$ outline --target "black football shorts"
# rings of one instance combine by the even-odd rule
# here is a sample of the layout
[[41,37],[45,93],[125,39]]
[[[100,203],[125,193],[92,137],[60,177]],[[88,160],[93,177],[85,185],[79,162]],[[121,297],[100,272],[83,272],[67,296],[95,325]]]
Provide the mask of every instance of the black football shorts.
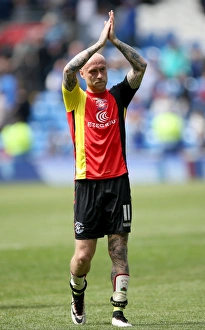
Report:
[[103,237],[110,234],[129,233],[131,229],[132,211],[130,185],[128,174],[119,177],[103,180],[92,180],[84,179],[75,181],[74,219],[75,238],[80,240],[85,239],[93,239]]

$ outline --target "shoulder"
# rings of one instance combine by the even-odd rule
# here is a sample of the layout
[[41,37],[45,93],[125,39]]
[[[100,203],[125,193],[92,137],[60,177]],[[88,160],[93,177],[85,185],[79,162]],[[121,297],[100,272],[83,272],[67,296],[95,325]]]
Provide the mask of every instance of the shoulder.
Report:
[[118,105],[119,103],[119,102],[126,107],[128,106],[137,90],[138,90],[138,88],[134,89],[130,87],[129,83],[126,76],[123,81],[115,85],[111,88],[109,92],[112,94],[117,101]]
[[76,92],[76,91],[80,89],[79,83],[78,80],[75,86],[72,90],[68,90],[65,85],[66,84],[62,83],[62,90],[63,94],[67,94],[71,95]]
[[69,98],[75,98],[79,99],[79,98],[84,96],[85,94],[86,96],[86,92],[80,87],[80,85],[78,81],[75,86],[71,91],[67,89],[65,85],[62,82],[62,93],[64,97]]
[[[121,92],[125,90],[126,91],[128,92],[133,90],[130,85],[128,81],[127,76],[125,76],[124,80],[119,83],[115,85],[110,89],[110,93],[117,92],[117,91]],[[139,89],[137,88],[133,91],[135,92]]]

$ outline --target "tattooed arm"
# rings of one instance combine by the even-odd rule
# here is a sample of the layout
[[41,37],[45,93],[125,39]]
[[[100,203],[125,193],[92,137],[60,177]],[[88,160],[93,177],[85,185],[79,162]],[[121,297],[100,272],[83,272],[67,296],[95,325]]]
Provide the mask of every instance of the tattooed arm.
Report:
[[84,50],[78,54],[69,62],[67,64],[64,69],[63,74],[63,83],[66,89],[70,91],[72,91],[74,88],[77,82],[77,77],[76,75],[79,70],[85,65],[92,55],[105,45],[106,41],[107,41],[110,27],[110,18],[109,20],[104,22],[104,27],[98,40],[95,44]]
[[114,30],[114,13],[112,10],[109,14],[110,18],[110,29],[108,38],[116,48],[118,48],[120,51],[129,62],[132,67],[132,69],[128,72],[127,77],[128,82],[131,88],[134,89],[138,88],[140,85],[147,66],[147,64],[145,60],[139,55],[135,49],[125,43],[120,41],[116,36]]

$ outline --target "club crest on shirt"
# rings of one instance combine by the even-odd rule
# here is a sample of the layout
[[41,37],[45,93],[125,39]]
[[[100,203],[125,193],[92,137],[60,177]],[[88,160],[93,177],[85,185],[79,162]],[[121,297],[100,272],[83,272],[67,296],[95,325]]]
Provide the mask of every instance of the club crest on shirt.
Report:
[[96,118],[98,122],[103,123],[107,122],[109,119],[109,117],[107,111],[106,111],[108,107],[108,103],[106,99],[94,98],[94,99],[96,106],[97,109]]
[[92,99],[94,100],[98,111],[100,111],[107,110],[108,106],[108,103],[106,99],[96,98]]

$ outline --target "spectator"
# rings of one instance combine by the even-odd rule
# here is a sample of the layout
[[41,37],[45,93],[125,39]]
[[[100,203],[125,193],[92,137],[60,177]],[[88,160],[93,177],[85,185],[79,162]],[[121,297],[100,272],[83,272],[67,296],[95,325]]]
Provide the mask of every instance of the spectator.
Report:
[[167,153],[176,153],[182,150],[182,143],[183,125],[183,121],[180,115],[172,111],[165,111],[157,114],[155,116],[153,120],[153,130],[159,142],[162,153],[166,154]]
[[0,17],[0,21],[6,21],[10,19],[13,11],[14,5],[14,4],[13,0],[1,0],[1,4]]
[[50,91],[57,92],[61,92],[62,80],[62,71],[66,63],[67,62],[63,59],[61,58],[56,60],[51,71],[50,70],[46,78],[45,85],[46,89]]
[[17,93],[17,84],[18,86],[17,80],[12,70],[12,63],[10,58],[4,55],[0,55],[0,96],[1,100],[0,113],[0,128],[3,123],[4,118],[6,118],[13,110],[15,105]]
[[178,77],[182,75],[190,73],[190,65],[188,57],[185,52],[185,50],[180,44],[178,39],[174,34],[170,33],[167,38],[167,42],[165,46],[163,47],[161,51],[161,55],[159,61],[159,66],[162,72],[165,76],[169,78],[174,77]]
[[201,76],[205,65],[205,56],[202,50],[202,48],[200,44],[196,42],[192,44],[190,50],[190,55],[191,73],[192,77],[197,78]]
[[5,125],[1,133],[3,144],[4,151],[9,155],[12,156],[19,156],[25,154],[31,149],[32,143],[32,132],[30,127],[28,123],[22,122],[16,122],[16,123]]

